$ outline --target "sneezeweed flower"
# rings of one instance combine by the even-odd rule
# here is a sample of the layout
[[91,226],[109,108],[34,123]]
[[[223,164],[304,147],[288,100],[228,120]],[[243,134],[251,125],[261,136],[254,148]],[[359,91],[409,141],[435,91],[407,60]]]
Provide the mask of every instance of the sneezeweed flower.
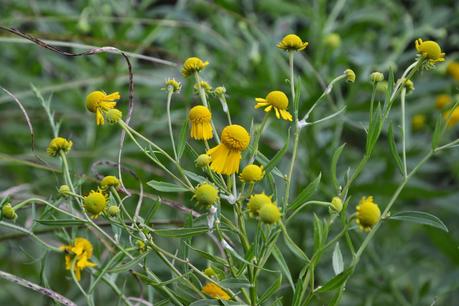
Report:
[[205,294],[209,296],[214,299],[217,299],[227,301],[231,299],[231,298],[221,287],[214,283],[208,282],[202,287],[201,291]]
[[234,125],[229,125],[224,128],[221,134],[221,143],[207,151],[207,154],[211,156],[212,162],[211,160],[210,168],[217,173],[230,175],[239,171],[239,167],[241,158],[241,152],[247,148],[250,142],[250,136],[246,129],[240,125],[232,124]]
[[105,195],[101,192],[92,190],[88,195],[84,197],[83,204],[84,207],[87,212],[90,213],[92,218],[96,218],[103,212],[106,207],[107,203],[107,199]]
[[265,205],[259,210],[259,216],[262,222],[268,224],[272,224],[276,223],[280,220],[281,216],[280,210],[278,206],[274,203],[269,203]]
[[203,62],[200,58],[196,57],[191,57],[187,59],[186,59],[183,65],[182,70],[182,74],[186,77],[202,70],[209,64],[208,61]]
[[435,107],[438,109],[442,109],[448,105],[451,104],[452,100],[452,99],[449,95],[445,94],[441,94],[436,97],[435,103]]
[[104,116],[107,111],[115,108],[116,104],[116,100],[120,99],[120,93],[116,92],[109,94],[107,94],[103,91],[92,91],[86,98],[86,106],[89,111],[96,114],[96,121],[97,125],[104,125]]
[[350,69],[346,69],[344,72],[344,73],[346,76],[346,78],[347,82],[352,83],[354,83],[356,78],[356,75],[354,71]]
[[196,93],[199,94],[199,88],[202,88],[206,94],[208,94],[212,92],[212,86],[207,82],[203,80],[198,83],[195,84],[194,87]]
[[418,131],[423,129],[425,127],[426,121],[426,116],[423,114],[417,114],[412,117],[412,127],[414,131]]
[[189,112],[188,117],[191,123],[191,129],[190,133],[192,138],[198,140],[207,140],[213,138],[211,121],[212,117],[211,113],[207,107],[199,105],[192,108]]
[[456,125],[459,121],[459,107],[457,107],[452,110],[447,111],[443,113],[443,117],[446,122],[447,120],[447,125],[448,127],[452,127]]
[[240,175],[240,180],[247,183],[254,183],[259,181],[262,180],[264,175],[263,166],[259,166],[254,164],[249,164],[243,169]]
[[209,183],[204,182],[197,186],[195,190],[193,198],[198,202],[198,204],[206,208],[209,208],[219,200],[218,189],[213,185]]
[[73,144],[72,141],[66,139],[62,137],[54,137],[50,142],[48,146],[47,151],[48,155],[52,157],[56,157],[60,152],[67,153],[71,150]]
[[448,63],[447,70],[447,72],[454,80],[459,81],[459,62],[451,61],[453,62]]
[[73,262],[74,260],[74,272],[75,276],[78,281],[81,279],[81,270],[90,267],[96,266],[96,264],[89,261],[93,254],[93,247],[91,243],[86,239],[81,237],[77,237],[74,241],[74,243],[69,245],[64,245],[59,248],[66,253],[65,258],[66,270],[71,270]]
[[113,176],[105,176],[102,180],[101,179],[100,186],[102,190],[106,190],[110,188],[111,187],[117,188],[120,186],[120,182],[117,177]]
[[123,115],[121,111],[117,109],[114,108],[107,111],[105,115],[106,115],[106,118],[109,124],[115,124],[119,122],[122,118]]
[[342,201],[340,197],[334,196],[331,201],[331,206],[330,206],[333,210],[335,212],[340,213],[343,207],[343,205]]
[[257,217],[259,214],[260,209],[266,205],[271,204],[272,204],[272,201],[271,196],[269,196],[264,193],[259,193],[261,194],[255,194],[250,197],[248,203],[247,207],[249,211],[250,216],[253,217]]
[[434,64],[438,62],[444,61],[445,53],[442,53],[442,52],[441,48],[437,42],[428,40],[426,41],[421,40],[423,39],[417,39],[415,43],[415,46],[418,53],[419,54],[424,58],[428,60],[430,64]]
[[303,42],[301,38],[298,36],[294,34],[289,34],[285,36],[282,39],[276,46],[281,49],[288,51],[301,51],[305,49],[308,45],[310,43],[306,42]]
[[175,93],[176,92],[180,92],[182,86],[181,83],[173,78],[172,78],[165,80],[165,88],[161,88],[164,90],[170,90]]
[[339,48],[341,44],[341,37],[336,33],[328,33],[324,38],[324,42],[325,46],[326,46],[333,49]]
[[195,163],[196,167],[203,168],[209,166],[209,165],[211,161],[211,157],[207,154],[200,154],[195,161]]
[[381,212],[378,205],[374,201],[372,195],[367,197],[362,197],[362,198],[356,208],[357,221],[356,221],[362,230],[367,232],[371,230],[373,226],[379,222],[381,216]]
[[292,116],[287,110],[289,102],[287,96],[284,92],[280,91],[272,91],[264,98],[257,98],[255,99],[257,103],[254,108],[264,108],[264,111],[267,112],[274,110],[277,118],[279,119],[281,118],[285,120],[292,121]]
[[118,216],[120,212],[120,208],[119,207],[115,205],[111,205],[107,210],[108,215],[112,217],[114,217]]
[[7,203],[2,206],[2,217],[9,220],[15,220],[17,217],[17,215],[14,208],[12,207],[11,203]]
[[375,83],[380,82],[384,80],[384,74],[380,72],[374,71],[376,72],[374,72],[370,74],[370,78],[371,82]]

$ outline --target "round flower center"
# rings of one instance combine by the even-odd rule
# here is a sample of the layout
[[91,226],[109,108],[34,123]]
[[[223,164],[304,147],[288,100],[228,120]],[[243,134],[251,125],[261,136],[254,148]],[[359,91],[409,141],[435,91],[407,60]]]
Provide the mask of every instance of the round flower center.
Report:
[[199,105],[194,107],[189,111],[189,120],[193,123],[201,123],[210,122],[211,120],[211,113],[207,107]]
[[262,222],[269,224],[273,224],[279,221],[281,214],[279,208],[274,204],[270,203],[265,205],[259,210],[259,215]]
[[369,198],[363,198],[360,202],[357,208],[357,217],[359,221],[359,223],[364,229],[373,227],[377,222],[378,224],[381,214],[380,210],[377,204],[374,203],[372,197],[367,197]]
[[271,91],[266,97],[267,102],[275,107],[276,107],[283,110],[287,109],[289,101],[288,100],[288,96],[287,98],[286,94],[281,91]]
[[89,111],[95,113],[100,106],[100,102],[104,99],[106,95],[104,92],[100,91],[93,91],[87,96],[86,101],[86,106]]
[[219,197],[218,196],[218,190],[212,185],[207,183],[203,183],[197,187],[195,191],[195,195],[194,195],[198,203],[204,206],[209,207],[218,201]]
[[252,196],[249,200],[247,207],[252,214],[256,216],[258,215],[261,208],[268,204],[271,204],[271,198],[262,192],[261,194],[256,194]]
[[106,199],[104,195],[100,192],[97,192],[91,191],[89,195],[84,198],[84,207],[87,211],[93,215],[97,215],[103,211],[105,209],[106,205]]
[[246,129],[239,125],[229,125],[223,129],[221,136],[221,140],[223,144],[227,145],[231,149],[241,151],[245,150],[249,144],[250,140],[250,136]]
[[246,166],[243,170],[241,174],[241,179],[245,181],[252,182],[261,180],[263,176],[263,172],[262,168],[256,165],[251,164],[251,165]]
[[288,46],[294,47],[297,46],[301,46],[303,43],[301,39],[301,38],[294,34],[288,34],[290,35],[286,35],[282,40],[282,42]]
[[439,44],[433,41],[423,41],[419,46],[419,52],[425,54],[425,56],[429,59],[434,59],[432,60],[438,59],[442,57],[442,53]]

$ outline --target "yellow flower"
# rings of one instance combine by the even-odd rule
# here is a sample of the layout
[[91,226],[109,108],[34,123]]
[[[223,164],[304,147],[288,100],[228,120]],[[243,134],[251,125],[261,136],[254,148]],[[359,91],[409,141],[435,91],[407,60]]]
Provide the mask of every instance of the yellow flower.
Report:
[[279,209],[277,205],[273,203],[268,203],[261,207],[259,211],[259,216],[261,220],[263,223],[272,224],[276,223],[280,220],[281,216],[280,210]]
[[101,180],[100,185],[100,186],[102,190],[106,190],[111,187],[117,188],[120,186],[120,182],[117,177],[113,176],[106,176]]
[[426,121],[426,116],[423,114],[417,114],[412,117],[412,126],[414,131],[422,130],[421,129],[425,127]]
[[255,99],[257,103],[255,108],[260,108],[264,107],[264,112],[268,112],[274,109],[277,118],[279,119],[281,118],[285,120],[292,121],[292,116],[287,110],[289,102],[288,98],[284,92],[280,91],[271,91],[266,97],[265,99],[261,98],[257,98]]
[[209,64],[208,61],[203,62],[200,58],[196,57],[190,57],[184,62],[182,70],[182,74],[186,77],[194,73],[194,72],[198,72],[203,69]]
[[202,287],[201,291],[205,294],[209,296],[214,299],[218,299],[226,301],[230,300],[231,298],[221,287],[216,284],[209,282]]
[[378,204],[375,203],[372,196],[364,197],[363,196],[356,208],[357,212],[357,219],[356,221],[362,230],[367,232],[370,231],[373,226],[379,222],[381,215],[380,208],[379,210]]
[[233,125],[225,126],[221,134],[221,143],[213,148],[207,151],[207,154],[211,156],[212,160],[210,166],[212,170],[218,173],[230,175],[239,171],[239,167],[241,158],[241,152],[245,150],[248,146],[250,141],[250,136],[246,129],[239,125]]
[[116,92],[109,94],[107,94],[103,91],[92,91],[86,98],[86,106],[89,111],[96,114],[96,121],[97,125],[104,125],[104,113],[111,109],[115,108],[116,104],[116,100],[120,99],[120,93]]
[[250,197],[248,203],[247,207],[249,211],[251,216],[254,217],[258,216],[259,214],[260,209],[266,205],[271,204],[272,204],[271,196],[267,196],[264,192],[259,194],[255,194]]
[[106,196],[101,192],[99,191],[92,191],[94,190],[90,191],[89,195],[85,196],[83,201],[84,203],[83,205],[86,211],[90,213],[92,216],[92,218],[96,218],[102,213],[106,206],[107,202]]
[[455,125],[459,122],[459,107],[457,107],[452,110],[450,110],[446,112],[444,112],[443,116],[445,121],[447,121],[447,126],[450,127],[454,126]]
[[308,45],[310,43],[306,42],[303,42],[300,37],[294,34],[289,34],[283,37],[283,38],[277,45],[278,48],[288,51],[301,51],[305,49]]
[[442,52],[441,48],[437,42],[428,40],[429,41],[424,41],[421,39],[417,39],[415,43],[415,46],[418,53],[423,57],[429,60],[429,63],[434,64],[434,63],[444,61],[445,53],[442,53]]
[[77,237],[74,241],[74,243],[69,245],[64,245],[59,248],[65,252],[66,271],[72,269],[72,261],[75,260],[74,271],[76,277],[79,282],[81,275],[81,270],[82,270],[88,267],[93,267],[97,265],[89,261],[93,254],[93,247],[91,243],[86,239],[81,237]]
[[213,138],[211,120],[212,116],[211,113],[207,107],[199,105],[192,108],[189,112],[188,116],[191,123],[191,138],[199,140],[207,140]]
[[5,219],[13,220],[17,218],[17,214],[16,214],[15,210],[10,203],[7,203],[2,206],[2,217],[7,218]]
[[193,198],[195,198],[198,203],[203,206],[207,208],[209,208],[219,200],[218,189],[214,186],[212,184],[206,183],[202,183],[196,187],[195,192]]
[[356,76],[355,72],[351,69],[346,69],[344,72],[344,73],[346,76],[346,80],[350,83],[351,83],[355,82]]
[[341,44],[341,37],[336,33],[331,33],[327,35],[326,35],[324,39],[324,43],[326,46],[331,48],[334,49],[338,48]]
[[240,175],[240,180],[244,182],[253,183],[262,180],[264,175],[263,166],[253,165],[255,164],[248,164],[242,171]]
[[454,80],[459,81],[459,62],[458,62],[452,61],[454,62],[450,62],[447,67],[447,71]]
[[448,95],[446,94],[441,94],[436,97],[435,105],[437,109],[442,109],[446,106],[450,104],[452,102],[452,98]]
[[195,164],[196,166],[201,168],[206,167],[210,164],[211,160],[211,157],[207,154],[200,154],[195,161]]
[[48,146],[47,151],[48,155],[52,157],[56,157],[59,153],[61,151],[65,153],[69,152],[73,145],[72,141],[66,139],[61,137],[54,137],[50,142]]

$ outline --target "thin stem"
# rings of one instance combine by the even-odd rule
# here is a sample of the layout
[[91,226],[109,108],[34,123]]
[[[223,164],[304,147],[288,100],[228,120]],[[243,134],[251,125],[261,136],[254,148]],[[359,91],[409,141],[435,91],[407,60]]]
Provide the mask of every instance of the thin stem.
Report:
[[249,163],[253,163],[256,157],[257,151],[258,153],[259,142],[264,129],[268,120],[269,114],[270,113],[265,113],[265,114],[262,121],[259,126],[255,134],[255,138],[253,144],[253,150],[251,156],[249,160]]
[[172,127],[171,116],[170,110],[171,98],[173,94],[173,90],[170,85],[169,87],[168,85],[167,104],[167,110],[168,124],[170,137],[174,154],[175,159],[178,163],[178,155],[176,149],[173,133]]
[[405,119],[406,121],[405,114],[405,104],[406,88],[404,87],[402,88],[401,97],[401,115],[402,135],[402,149],[403,169],[403,174],[406,178],[408,174],[407,170],[406,151],[406,124]]

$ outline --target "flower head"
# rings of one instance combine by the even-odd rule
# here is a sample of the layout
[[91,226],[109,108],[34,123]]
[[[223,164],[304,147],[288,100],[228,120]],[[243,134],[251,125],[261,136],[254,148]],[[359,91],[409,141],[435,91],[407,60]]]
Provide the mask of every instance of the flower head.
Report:
[[62,137],[54,137],[50,142],[48,146],[47,151],[48,155],[52,157],[56,157],[61,151],[65,153],[69,152],[73,145],[72,141],[66,139]]
[[248,164],[242,171],[240,175],[240,177],[241,181],[245,182],[252,183],[262,180],[264,175],[263,166],[259,166],[254,164]]
[[120,186],[120,182],[117,177],[113,176],[105,176],[102,180],[101,179],[100,186],[102,190],[106,190],[110,188],[111,187],[117,188]]
[[356,76],[355,72],[351,69],[346,69],[344,72],[344,73],[346,76],[346,80],[350,83],[354,83],[356,78]]
[[65,197],[71,194],[72,193],[70,187],[67,185],[61,185],[58,190],[58,192],[61,196]]
[[448,127],[452,127],[458,123],[459,121],[459,107],[455,107],[454,109],[444,112],[443,115],[444,120],[447,121],[447,125]]
[[234,124],[225,127],[221,134],[221,143],[207,151],[207,154],[210,155],[212,160],[210,166],[212,170],[218,173],[230,175],[239,171],[239,167],[241,158],[241,152],[247,148],[250,142],[250,136],[246,129],[239,125]]
[[448,63],[447,68],[447,72],[454,80],[459,81],[459,62],[451,61],[453,62]]
[[13,220],[17,218],[17,214],[16,214],[15,210],[10,203],[7,203],[2,206],[2,217],[6,219]]
[[209,296],[214,299],[218,299],[226,301],[230,300],[231,298],[221,287],[214,283],[208,282],[202,287],[201,291],[205,294]]
[[196,93],[199,94],[200,87],[202,89],[203,89],[206,94],[208,94],[212,92],[212,86],[207,82],[203,80],[202,79],[199,83],[195,83],[194,88]]
[[81,237],[77,237],[74,241],[74,243],[69,245],[64,245],[59,248],[66,253],[65,254],[66,270],[71,270],[74,264],[74,271],[76,279],[80,281],[81,275],[81,270],[82,270],[88,267],[93,267],[97,265],[89,261],[93,254],[93,247],[91,243],[86,239]]
[[96,121],[97,125],[104,125],[104,114],[109,110],[115,108],[116,104],[116,100],[120,99],[120,93],[116,92],[109,94],[107,94],[103,91],[92,91],[86,98],[86,106],[89,111],[96,114]]
[[212,267],[208,267],[204,270],[204,274],[209,277],[217,277],[217,273],[215,271]]
[[211,113],[207,107],[199,105],[192,108],[189,112],[188,117],[191,123],[191,130],[190,134],[193,139],[202,140],[207,140],[213,138],[211,120],[212,116]]
[[119,207],[115,205],[112,205],[108,207],[107,211],[108,215],[112,217],[116,217],[120,213],[120,209]]
[[339,197],[336,196],[332,198],[331,203],[331,207],[334,211],[338,213],[341,212],[341,211],[343,207],[342,199]]
[[426,123],[426,116],[423,114],[417,114],[412,117],[412,127],[414,131],[418,131],[424,128],[424,127]]
[[442,109],[448,105],[452,102],[452,98],[449,95],[445,94],[441,94],[436,97],[435,103],[435,107],[438,109]]
[[210,164],[211,160],[211,157],[207,154],[200,154],[195,161],[195,165],[198,167],[202,168],[206,167]]
[[300,37],[294,34],[289,34],[285,36],[284,36],[280,42],[277,45],[278,48],[288,51],[301,51],[305,49],[308,45],[310,43],[306,42],[303,42]]
[[272,203],[268,203],[266,204],[260,208],[259,212],[259,216],[262,222],[268,224],[272,224],[276,223],[280,220],[281,216],[280,210],[278,206],[276,204]]
[[173,78],[172,78],[165,80],[165,88],[162,89],[166,90],[170,90],[173,92],[180,92],[182,86],[181,83]]
[[199,204],[206,208],[209,208],[219,200],[218,190],[214,185],[204,182],[197,186],[193,197],[198,203]]
[[410,79],[405,79],[403,85],[406,89],[408,93],[409,92],[414,91],[415,87],[414,86],[413,80],[412,82]]
[[119,122],[122,118],[123,115],[121,111],[117,109],[113,108],[114,109],[109,109],[105,114],[107,120],[109,124],[115,124]]
[[90,195],[85,196],[83,202],[84,202],[83,207],[84,205],[85,210],[91,214],[93,218],[97,218],[103,211],[106,207],[107,203],[107,199],[106,197],[102,192],[98,191],[93,191],[93,190],[88,194]]
[[254,217],[258,216],[261,208],[268,204],[272,204],[271,196],[269,196],[264,193],[259,193],[261,194],[255,194],[250,197],[248,203],[247,207],[249,211],[251,216]]
[[373,83],[380,82],[384,80],[384,74],[380,72],[376,71],[370,74],[370,79]]
[[376,225],[379,221],[381,216],[381,212],[378,205],[374,201],[372,195],[367,197],[362,197],[362,198],[356,208],[357,212],[357,219],[356,221],[362,230],[369,232],[375,224]]
[[429,41],[424,41],[421,39],[417,39],[415,43],[415,46],[418,53],[423,57],[429,60],[429,63],[434,64],[434,63],[444,61],[445,53],[442,53],[442,52],[441,48],[437,42],[428,40]]
[[334,49],[339,48],[339,47],[341,44],[341,37],[336,33],[328,33],[324,38],[324,44],[328,47]]
[[218,96],[224,96],[226,93],[226,88],[223,86],[218,86],[220,87],[216,87],[214,90],[214,94]]
[[264,98],[257,98],[255,99],[257,103],[254,108],[264,108],[264,111],[267,112],[274,110],[277,118],[279,119],[281,118],[285,120],[292,121],[292,116],[287,110],[289,102],[287,96],[284,92],[280,91],[272,91]]
[[183,65],[182,72],[182,74],[186,77],[196,72],[198,72],[205,68],[209,63],[208,64],[208,61],[203,62],[200,58],[196,57],[191,57],[187,59],[186,59]]

